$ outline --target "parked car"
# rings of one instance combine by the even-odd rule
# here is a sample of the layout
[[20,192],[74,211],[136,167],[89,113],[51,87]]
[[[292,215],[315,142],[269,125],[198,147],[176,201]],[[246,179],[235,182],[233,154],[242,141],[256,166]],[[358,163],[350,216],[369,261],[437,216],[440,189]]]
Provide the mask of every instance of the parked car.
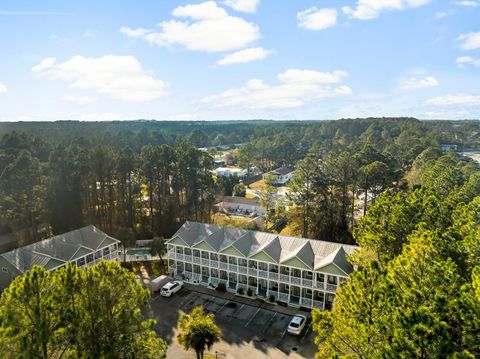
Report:
[[162,287],[161,292],[160,292],[162,296],[169,297],[173,294],[179,291],[183,286],[183,282],[181,281],[170,281]]
[[153,292],[157,292],[161,290],[162,287],[172,279],[172,278],[166,275],[162,275],[156,278],[151,281],[151,288]]
[[297,314],[293,317],[288,326],[288,333],[295,335],[300,335],[307,322],[307,318],[305,316]]

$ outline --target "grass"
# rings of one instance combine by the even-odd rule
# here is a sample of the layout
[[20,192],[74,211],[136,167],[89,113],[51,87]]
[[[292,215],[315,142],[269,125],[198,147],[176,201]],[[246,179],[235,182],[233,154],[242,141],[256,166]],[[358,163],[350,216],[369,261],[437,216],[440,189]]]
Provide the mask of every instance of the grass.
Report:
[[264,180],[259,180],[249,185],[249,188],[253,190],[263,190],[265,186],[265,184]]
[[245,198],[250,199],[256,198],[258,197],[250,193],[247,193],[245,196]]
[[227,215],[222,213],[218,213],[213,216],[213,223],[220,226],[225,226],[242,227],[249,223],[251,219],[239,216],[235,216]]

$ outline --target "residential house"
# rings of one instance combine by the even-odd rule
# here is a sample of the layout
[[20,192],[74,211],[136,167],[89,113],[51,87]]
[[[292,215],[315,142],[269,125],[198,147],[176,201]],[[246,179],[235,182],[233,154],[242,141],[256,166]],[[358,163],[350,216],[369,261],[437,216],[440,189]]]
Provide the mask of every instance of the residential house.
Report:
[[79,229],[59,235],[25,246],[0,254],[0,289],[6,288],[14,278],[19,275],[23,275],[26,271],[37,265],[43,266],[47,271],[58,269],[70,262],[72,262],[79,266],[92,265],[98,263],[101,259],[112,260],[119,260],[119,252],[118,248],[120,241],[114,238],[109,236],[94,226],[90,225]]
[[239,178],[243,178],[247,175],[247,171],[243,169],[231,167],[219,167],[214,170],[216,176],[219,177],[225,177],[238,176]]
[[261,206],[259,198],[249,198],[234,196],[224,196],[216,206],[219,210],[231,214],[242,216],[265,216],[266,208]]
[[266,299],[274,298],[278,301],[294,307],[315,308],[330,308],[339,285],[346,280],[354,268],[347,260],[347,254],[351,254],[359,247],[330,242],[278,235],[269,233],[217,226],[187,221],[167,242],[167,251],[169,270],[173,275],[182,277],[185,281],[196,284],[215,287],[220,283],[225,283],[227,290],[235,293],[251,291],[252,295]]
[[272,184],[277,185],[284,185],[289,181],[290,181],[293,176],[294,172],[294,168],[285,167],[281,167],[277,169],[269,172],[268,173],[263,175],[263,179],[265,180],[268,175],[272,180]]

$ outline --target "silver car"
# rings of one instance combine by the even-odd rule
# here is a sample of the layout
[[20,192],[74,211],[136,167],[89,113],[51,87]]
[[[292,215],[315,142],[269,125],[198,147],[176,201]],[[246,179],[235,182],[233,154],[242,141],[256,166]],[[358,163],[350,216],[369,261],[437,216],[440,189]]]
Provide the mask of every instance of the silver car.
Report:
[[162,296],[169,297],[173,294],[179,291],[180,291],[183,286],[183,282],[181,281],[170,281],[162,287],[160,293]]
[[307,322],[307,318],[303,315],[298,314],[293,317],[288,326],[288,333],[295,335],[300,335]]

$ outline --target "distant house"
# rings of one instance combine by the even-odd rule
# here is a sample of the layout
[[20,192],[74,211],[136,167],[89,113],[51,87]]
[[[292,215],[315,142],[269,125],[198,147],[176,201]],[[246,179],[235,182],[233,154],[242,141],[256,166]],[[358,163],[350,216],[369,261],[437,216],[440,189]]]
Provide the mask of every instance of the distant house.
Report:
[[447,152],[453,150],[453,151],[457,151],[458,149],[458,145],[454,144],[442,144],[441,143],[440,148],[442,152]]
[[59,235],[25,246],[18,248],[0,255],[0,289],[6,288],[15,277],[23,274],[37,265],[43,266],[48,271],[58,269],[70,262],[72,262],[78,266],[92,265],[98,263],[101,259],[112,260],[118,260],[119,256],[118,246],[121,241],[109,236],[94,226],[90,225],[76,230]]
[[269,172],[268,173],[263,175],[263,177],[264,181],[268,175],[269,177],[269,175],[273,178],[273,182],[272,184],[280,185],[284,185],[292,178],[294,173],[294,169],[289,167],[281,167],[279,168]]
[[214,170],[216,176],[219,177],[230,177],[236,175],[240,178],[244,178],[247,174],[247,171],[243,169],[230,167],[219,167]]
[[214,159],[214,163],[215,165],[220,167],[221,166],[225,166],[226,164],[226,162],[222,159]]
[[223,211],[227,213],[242,216],[261,216],[265,215],[266,209],[265,207],[262,207],[258,198],[253,198],[251,199],[243,197],[229,196],[224,196],[221,200],[216,206],[218,207],[219,211]]

